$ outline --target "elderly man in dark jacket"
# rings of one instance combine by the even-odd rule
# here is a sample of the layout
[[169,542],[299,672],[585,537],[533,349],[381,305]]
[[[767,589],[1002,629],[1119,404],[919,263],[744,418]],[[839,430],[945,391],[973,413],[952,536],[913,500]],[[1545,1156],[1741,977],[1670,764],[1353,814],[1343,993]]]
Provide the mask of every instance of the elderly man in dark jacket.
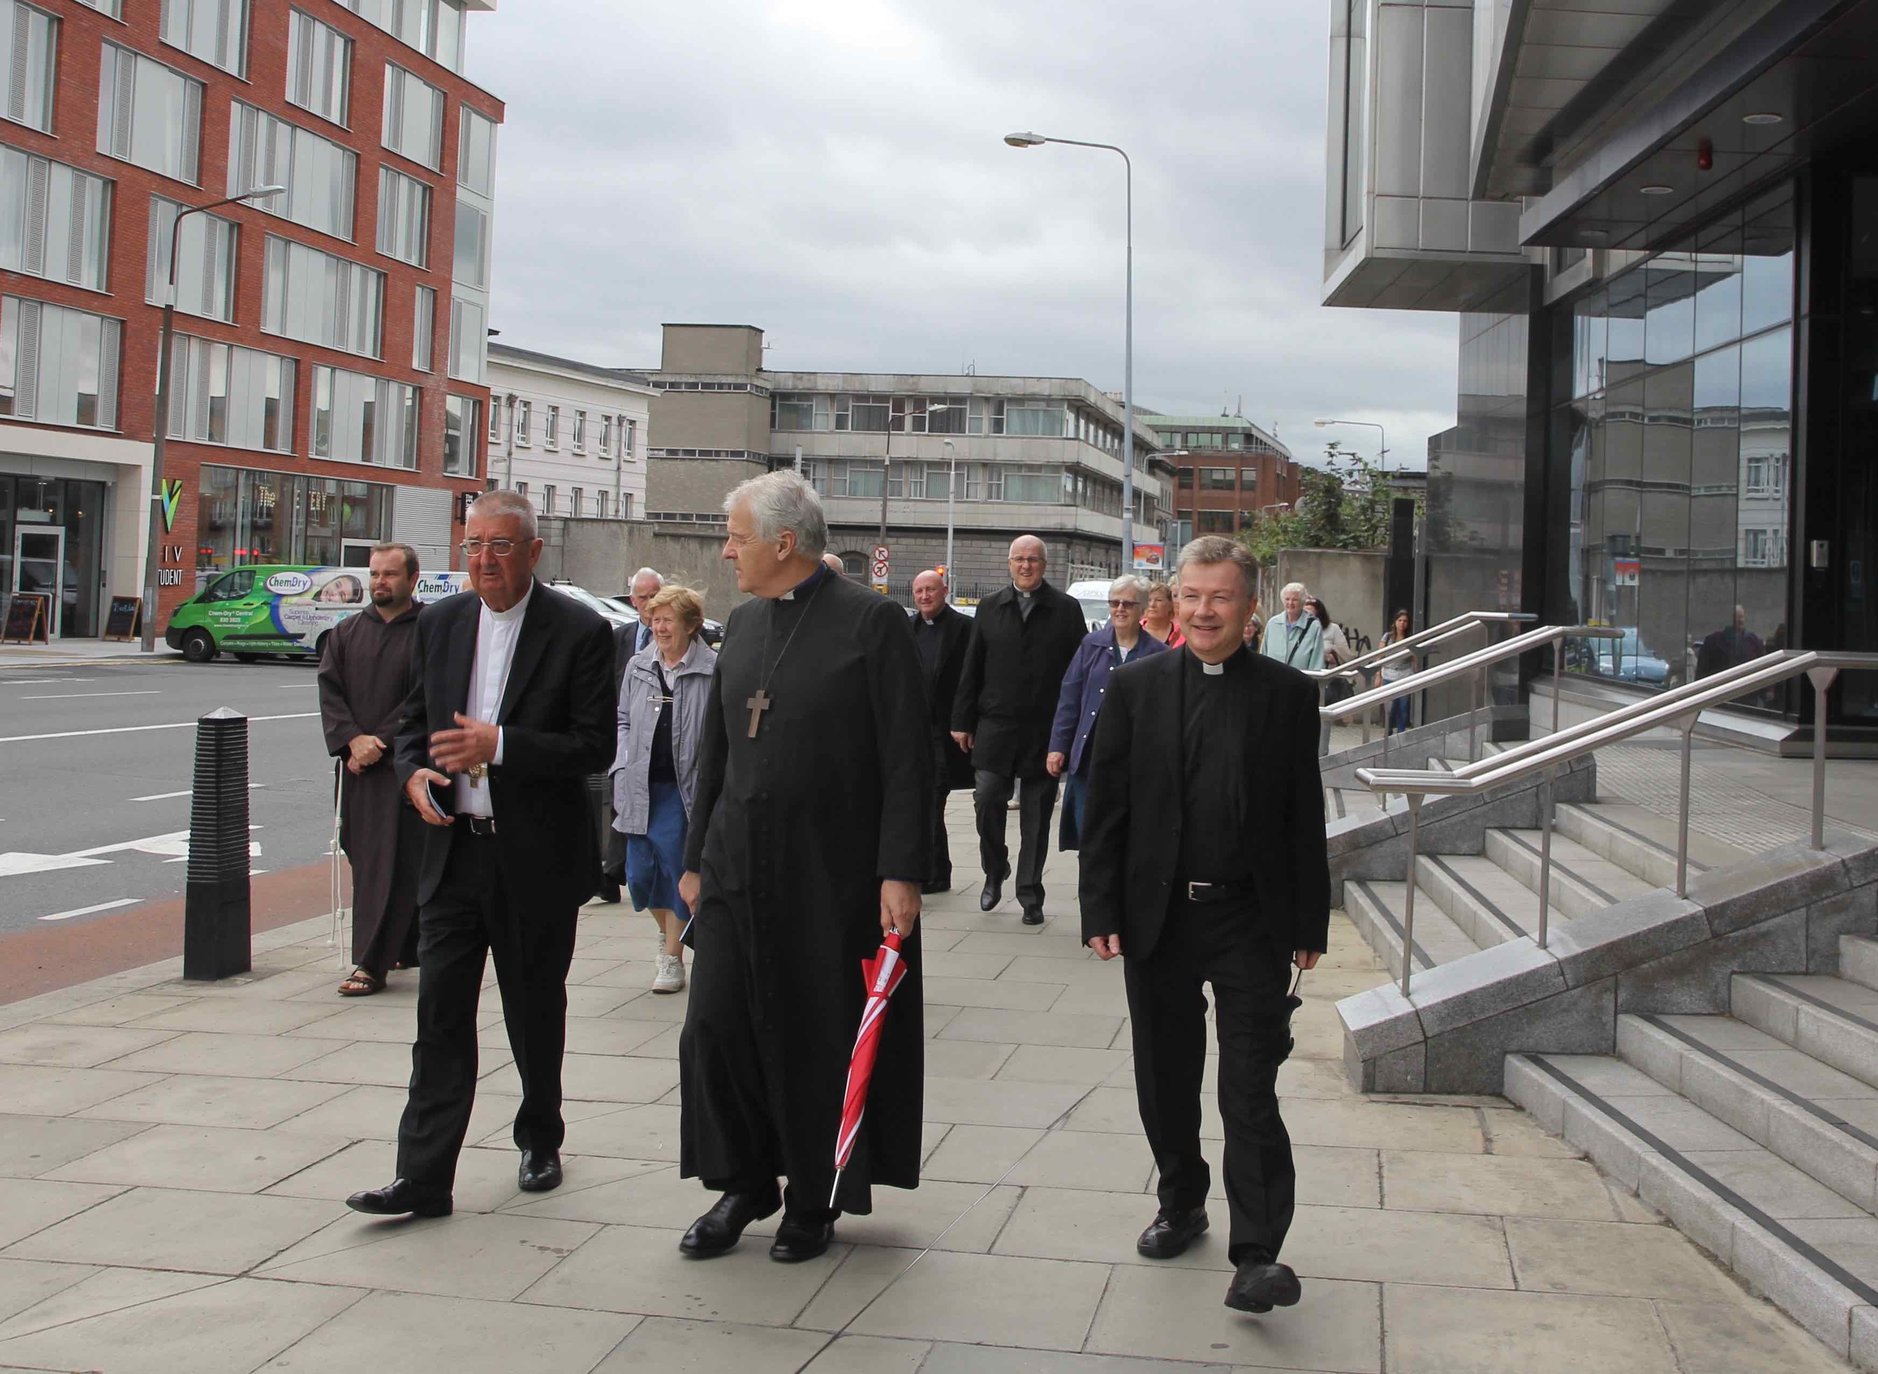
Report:
[[1145,579],[1126,573],[1111,583],[1108,594],[1109,623],[1087,635],[1066,673],[1059,694],[1046,763],[1050,775],[1066,777],[1059,840],[1061,850],[1079,849],[1083,804],[1093,752],[1088,747],[1112,671],[1123,664],[1166,651],[1168,645],[1142,629],[1142,618],[1149,585]]
[[952,791],[972,788],[974,780],[970,760],[965,750],[950,736],[948,726],[973,622],[949,605],[946,576],[935,568],[918,573],[911,587],[916,610],[911,622],[927,692],[937,794],[934,809],[932,873],[921,890],[928,895],[949,891],[953,880],[945,813],[946,800]]
[[1007,804],[1015,788],[1020,796],[1020,846],[1016,888],[1026,924],[1042,924],[1044,892],[1041,875],[1057,784],[1044,764],[1061,681],[1088,629],[1077,601],[1045,581],[1047,552],[1041,539],[1026,535],[1012,541],[1008,561],[1013,581],[980,601],[953,708],[952,737],[971,754],[975,775],[974,797],[985,883],[980,908],[990,912],[1001,900],[1003,883],[1011,871],[1005,836]]

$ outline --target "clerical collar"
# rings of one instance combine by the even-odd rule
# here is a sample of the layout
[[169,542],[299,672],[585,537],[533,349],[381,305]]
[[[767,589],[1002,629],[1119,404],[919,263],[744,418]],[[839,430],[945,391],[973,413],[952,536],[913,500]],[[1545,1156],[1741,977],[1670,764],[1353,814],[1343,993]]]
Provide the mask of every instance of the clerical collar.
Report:
[[1249,661],[1250,653],[1242,645],[1226,660],[1218,664],[1208,663],[1200,659],[1196,653],[1189,651],[1190,665],[1197,668],[1201,674],[1208,676],[1222,676],[1230,671],[1235,674]]
[[825,577],[832,575],[826,565],[818,562],[814,570],[804,579],[788,591],[782,593],[778,599],[784,601],[792,601],[799,595],[808,593]]
[[495,611],[484,602],[481,610],[498,622],[505,623],[521,619],[531,599],[535,584],[531,579],[528,591],[512,606],[504,611]]

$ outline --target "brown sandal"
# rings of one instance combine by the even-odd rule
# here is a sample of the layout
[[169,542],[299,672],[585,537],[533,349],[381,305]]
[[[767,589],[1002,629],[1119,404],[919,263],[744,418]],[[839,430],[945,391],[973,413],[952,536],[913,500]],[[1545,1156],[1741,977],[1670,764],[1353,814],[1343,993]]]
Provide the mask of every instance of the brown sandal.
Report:
[[362,968],[357,968],[338,986],[338,995],[345,997],[355,997],[371,995],[382,991],[385,985],[384,978],[370,973]]

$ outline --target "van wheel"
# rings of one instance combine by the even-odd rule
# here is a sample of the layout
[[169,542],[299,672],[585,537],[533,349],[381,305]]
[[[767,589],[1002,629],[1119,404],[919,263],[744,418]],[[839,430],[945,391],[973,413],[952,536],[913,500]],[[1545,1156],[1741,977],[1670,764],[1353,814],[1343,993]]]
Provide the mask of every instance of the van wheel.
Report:
[[204,630],[198,628],[186,632],[182,639],[181,648],[186,660],[193,663],[207,663],[216,657],[217,651],[213,638]]

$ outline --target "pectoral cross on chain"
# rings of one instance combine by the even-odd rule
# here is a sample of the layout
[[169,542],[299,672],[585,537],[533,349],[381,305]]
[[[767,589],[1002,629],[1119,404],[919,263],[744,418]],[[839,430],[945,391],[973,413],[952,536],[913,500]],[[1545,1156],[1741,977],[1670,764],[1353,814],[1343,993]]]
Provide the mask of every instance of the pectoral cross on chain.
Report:
[[753,739],[757,738],[762,713],[770,708],[772,701],[765,689],[759,688],[757,692],[745,702],[751,712],[747,738]]

